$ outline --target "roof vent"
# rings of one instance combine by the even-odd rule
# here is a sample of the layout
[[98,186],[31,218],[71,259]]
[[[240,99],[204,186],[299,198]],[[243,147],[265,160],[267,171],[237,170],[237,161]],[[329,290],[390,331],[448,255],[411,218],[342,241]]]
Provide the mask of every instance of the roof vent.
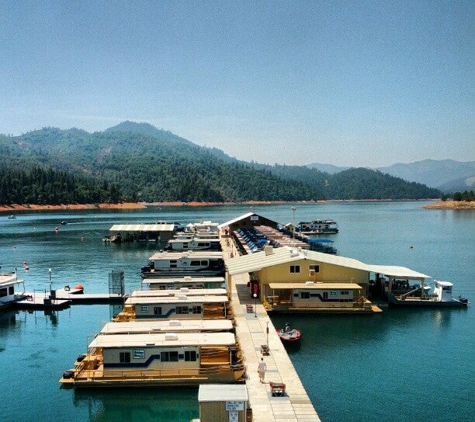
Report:
[[316,284],[312,281],[306,281],[305,284],[309,286]]
[[264,248],[265,255],[268,256],[273,254],[273,246],[269,245],[266,245]]
[[168,325],[171,326],[182,326],[182,324],[180,320],[170,320]]
[[174,341],[178,340],[178,334],[174,333],[166,333],[165,336],[165,341]]
[[189,288],[185,287],[181,287],[180,290],[181,293],[187,293],[189,292]]
[[183,294],[179,294],[181,295],[178,295],[178,299],[182,300],[186,300],[189,298],[185,295]]

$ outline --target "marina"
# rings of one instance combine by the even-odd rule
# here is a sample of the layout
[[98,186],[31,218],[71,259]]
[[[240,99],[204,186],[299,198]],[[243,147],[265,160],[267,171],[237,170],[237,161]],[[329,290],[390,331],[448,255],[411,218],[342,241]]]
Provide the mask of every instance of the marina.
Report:
[[[259,384],[257,391],[261,391],[261,394],[269,395],[272,400],[273,397],[276,401],[284,399],[290,401],[285,405],[288,406],[291,401],[290,397],[294,397],[296,393],[292,393],[292,389],[289,387],[289,383],[285,382],[286,380],[278,377],[281,376],[273,373],[274,367],[273,359],[275,359],[274,355],[278,352],[273,353],[273,341],[283,342],[278,338],[277,331],[279,329],[274,327],[283,327],[285,319],[281,318],[290,318],[287,316],[283,316],[280,318],[277,313],[274,317],[269,314],[267,314],[263,304],[258,300],[252,297],[250,293],[250,287],[246,284],[252,280],[247,280],[243,279],[242,282],[238,283],[238,288],[242,293],[243,297],[243,301],[239,310],[244,318],[248,319],[251,325],[256,321],[256,317],[259,323],[263,323],[262,329],[260,330],[260,334],[257,334],[254,345],[254,351],[253,351],[256,356],[256,363],[262,356],[267,362],[268,366],[268,370],[266,375],[266,379],[269,384],[261,385],[258,380],[257,375],[253,369],[251,363],[247,364],[247,357],[245,360],[246,365],[251,369],[250,373],[251,377],[249,378],[255,378]],[[296,327],[303,330],[301,331],[305,334],[302,337],[302,342],[301,347],[303,351],[307,350],[311,343],[313,343],[312,338],[315,338],[316,333],[312,332],[312,328],[307,325],[305,317],[299,317],[297,321],[295,316],[290,319]],[[292,364],[297,371],[298,369],[298,376],[301,380],[302,384],[305,385],[309,383],[308,376],[311,372],[301,371],[302,365],[300,361],[300,357],[301,351],[297,352],[290,350],[288,353],[286,350],[286,353],[291,360],[292,358]],[[392,312],[390,312],[385,309],[384,314],[388,313],[385,317],[386,320],[395,322],[397,318],[402,320],[406,319],[404,315],[408,316],[412,315],[406,312],[399,314],[400,310],[398,313],[399,317]],[[258,407],[261,402],[260,398],[254,400],[253,404],[250,404],[250,408],[251,408],[253,412],[253,416],[257,419],[258,412],[256,406]],[[318,354],[322,353],[325,342],[324,337],[318,336],[316,338],[321,338],[323,341],[322,345],[315,345],[315,352]],[[315,390],[310,389],[307,394],[310,403],[315,403]],[[327,415],[323,418],[320,412],[320,407],[323,409],[323,416],[329,411],[324,409],[326,407],[317,406],[319,417],[323,420],[329,420]],[[269,328],[269,334],[268,338],[269,346],[269,356],[262,353],[266,349],[261,346],[267,346],[267,336],[266,329]],[[30,274],[35,274],[31,272],[31,271],[35,272],[35,264],[31,265],[31,263],[35,263],[34,259],[27,257],[29,263],[30,263]],[[465,313],[461,314],[451,312],[452,318],[454,320],[460,320]],[[461,287],[465,290],[467,288],[460,284],[460,280],[458,278],[455,287],[458,291]],[[278,404],[273,404],[270,400],[268,404],[265,404],[267,399],[263,398],[263,406],[275,406]],[[233,282],[235,278],[237,279],[246,275],[243,273],[232,276]],[[377,319],[374,321],[379,321],[378,323],[374,322],[378,328],[384,320]],[[76,353],[81,351],[85,347],[77,347],[77,346],[72,349],[76,349]],[[272,318],[272,322],[268,325],[265,323],[267,318]],[[331,379],[326,379],[325,381],[327,385],[332,385]],[[329,317],[322,316],[323,320],[326,320],[328,325],[331,321],[327,319]],[[411,260],[406,258],[406,262],[408,262],[411,266],[414,265]],[[428,315],[430,321],[432,313],[428,313],[424,312],[424,315]],[[342,317],[338,320],[342,322],[346,321],[346,317]],[[63,367],[62,370],[64,370],[64,363],[68,361],[63,358],[62,363]],[[432,270],[428,273],[439,273],[440,271]],[[470,295],[470,291],[465,291],[465,292],[469,298],[471,294]],[[325,363],[319,361],[319,366],[322,364],[324,368]],[[359,320],[354,318],[356,317],[350,316],[355,322]],[[412,251],[408,247],[408,252],[415,255]],[[382,331],[380,335],[384,336],[386,331]],[[443,317],[444,321],[448,316],[448,313]],[[59,319],[63,318],[63,320],[66,316],[62,317],[61,315],[58,315]],[[331,400],[331,398],[325,396],[325,400]],[[233,309],[233,316],[236,312],[232,304]],[[319,367],[319,373],[321,374],[322,369]],[[318,319],[315,325],[318,326],[319,324]],[[228,253],[235,253],[236,255],[236,251],[232,251]],[[137,268],[137,260],[135,260],[135,265]],[[232,299],[230,304],[234,303],[234,299]],[[345,420],[351,420],[351,418],[346,418],[345,416]],[[73,226],[68,223],[68,228]],[[98,323],[101,318],[96,318]],[[414,331],[414,325],[410,325]],[[127,288],[132,292],[134,289]],[[135,288],[139,287],[136,283]],[[363,343],[365,337],[362,337]],[[338,247],[341,248],[340,242]],[[341,233],[337,235],[341,237]],[[248,312],[250,308],[252,312]],[[464,382],[462,376],[462,384]],[[279,396],[282,392],[283,396]],[[347,324],[350,324],[349,319]],[[108,247],[105,251],[110,249]],[[90,290],[85,286],[88,291]],[[388,261],[387,257],[385,261]],[[73,282],[69,284],[75,284]],[[236,331],[239,329],[236,327]],[[288,399],[286,395],[289,395]],[[269,295],[264,295],[265,296],[271,296]],[[114,250],[109,250],[112,252]],[[353,325],[355,323],[350,323]],[[336,387],[331,387],[334,389]],[[403,415],[403,420],[405,420]],[[361,321],[358,323],[361,324]],[[229,258],[225,258],[226,260]],[[263,319],[261,322],[261,318]],[[274,319],[277,321],[276,323]],[[135,323],[139,323],[138,321]]]

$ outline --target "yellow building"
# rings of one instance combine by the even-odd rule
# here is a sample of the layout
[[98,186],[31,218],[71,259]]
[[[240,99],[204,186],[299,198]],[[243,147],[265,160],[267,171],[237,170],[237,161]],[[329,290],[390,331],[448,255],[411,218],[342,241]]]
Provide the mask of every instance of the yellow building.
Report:
[[322,312],[368,312],[381,311],[367,299],[370,279],[373,274],[378,279],[382,274],[390,278],[401,278],[422,279],[428,277],[404,267],[369,265],[355,259],[290,247],[275,248],[268,246],[262,251],[225,260],[227,271],[228,283],[232,282],[232,276],[249,272],[250,278],[250,296],[262,301],[268,311],[293,312],[305,311]]

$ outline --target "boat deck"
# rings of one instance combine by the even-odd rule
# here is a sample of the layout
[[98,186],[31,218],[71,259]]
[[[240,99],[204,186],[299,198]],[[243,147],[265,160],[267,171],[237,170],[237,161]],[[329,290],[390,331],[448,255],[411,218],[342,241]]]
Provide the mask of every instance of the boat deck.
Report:
[[[248,391],[254,422],[273,421],[318,422],[320,419],[302,384],[294,367],[263,305],[259,303],[255,304],[249,293],[247,285],[249,278],[247,274],[232,276],[231,283],[232,305],[236,326],[236,334],[244,356],[247,369],[247,378],[246,383]],[[260,383],[257,368],[262,356],[267,366],[265,383]],[[237,255],[237,251],[230,246],[225,246],[225,256]],[[268,355],[261,354],[267,345],[268,338]],[[285,383],[285,392],[275,390],[282,387]],[[268,337],[266,331],[267,327],[269,331]]]

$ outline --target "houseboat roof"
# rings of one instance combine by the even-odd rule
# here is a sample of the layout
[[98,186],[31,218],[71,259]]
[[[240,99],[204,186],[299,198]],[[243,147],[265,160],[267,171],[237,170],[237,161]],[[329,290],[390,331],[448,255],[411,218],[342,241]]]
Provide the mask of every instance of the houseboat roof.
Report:
[[18,280],[17,277],[17,273],[15,272],[12,272],[8,273],[0,273],[0,287],[7,287],[15,284],[19,284],[23,283],[23,280]]
[[429,278],[429,276],[412,270],[407,267],[375,265],[366,264],[356,259],[297,248],[285,246],[279,248],[275,248],[268,246],[264,250],[251,254],[234,257],[225,260],[226,266],[230,275],[234,275],[261,270],[261,269],[277,265],[299,261],[304,259],[322,263],[376,273],[393,277],[412,279],[424,279]]
[[233,329],[233,324],[231,320],[224,319],[208,320],[198,320],[177,320],[155,321],[140,321],[140,320],[129,322],[107,322],[99,334],[151,333],[166,332],[173,332],[194,331],[198,332],[203,331],[227,331]]
[[166,297],[161,297],[157,296],[151,297],[129,297],[125,302],[126,305],[146,304],[155,305],[163,304],[186,303],[192,304],[207,303],[227,303],[229,300],[227,296],[193,296],[189,297],[185,295],[178,295],[180,296]]
[[221,402],[225,401],[236,402],[247,402],[249,399],[248,394],[248,390],[245,384],[202,384],[199,386],[198,399],[199,402]]
[[198,332],[196,333],[181,333],[135,334],[99,335],[95,337],[93,341],[89,344],[89,348],[108,348],[147,347],[168,346],[172,347],[177,346],[206,346],[210,345],[221,346],[227,346],[236,345],[235,335],[229,332],[217,333]]
[[175,260],[184,258],[195,259],[219,258],[223,258],[223,253],[216,251],[181,251],[177,252],[169,251],[161,251],[152,255],[149,259],[154,261],[159,260]]
[[158,278],[157,279],[153,278],[147,278],[142,281],[143,284],[170,284],[174,283],[178,284],[185,283],[211,283],[209,282],[218,283],[225,283],[225,277],[196,277],[186,276],[184,277]]
[[176,290],[138,290],[131,293],[130,297],[176,297],[185,295],[188,296],[204,296],[213,295],[218,296],[220,295],[225,296],[227,292],[226,289],[222,288],[196,289],[181,288]]
[[342,289],[355,290],[362,289],[362,287],[355,283],[345,283],[341,282],[331,283],[332,282],[318,283],[320,282],[315,283],[311,282],[312,283],[269,283],[269,287],[276,290],[281,289],[293,290],[295,289],[318,290]]
[[114,224],[110,229],[110,231],[115,232],[171,232],[175,231],[175,224],[171,223],[158,223],[156,224]]

